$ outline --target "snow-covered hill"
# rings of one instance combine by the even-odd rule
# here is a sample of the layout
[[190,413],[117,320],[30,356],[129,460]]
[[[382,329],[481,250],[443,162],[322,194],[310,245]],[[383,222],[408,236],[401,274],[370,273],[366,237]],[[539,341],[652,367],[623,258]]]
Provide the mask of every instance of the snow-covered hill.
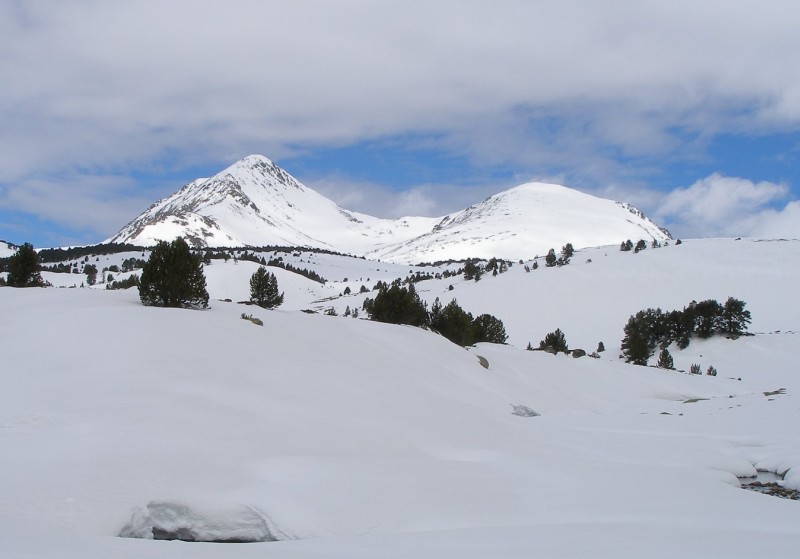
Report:
[[[611,248],[580,251],[568,266],[527,271],[520,265],[476,282],[455,277],[418,283],[425,298],[452,294],[469,310],[498,314],[506,322],[516,345],[461,348],[430,331],[351,318],[306,314],[298,308],[355,305],[367,294],[338,297],[344,288],[417,272],[415,268],[331,255],[296,252],[292,261],[330,278],[324,286],[275,267],[288,302],[275,312],[239,305],[255,263],[216,260],[205,269],[213,301],[208,311],[143,308],[135,290],[0,288],[3,389],[0,396],[0,557],[16,559],[130,557],[178,558],[267,557],[313,558],[658,557],[795,557],[800,536],[800,510],[796,503],[739,489],[736,475],[754,475],[756,468],[786,473],[784,485],[800,489],[800,460],[797,355],[800,350],[800,308],[795,292],[800,273],[800,243],[703,239],[634,254]],[[691,300],[730,295],[744,299],[753,313],[752,336],[735,340],[715,338],[672,353],[679,369],[694,363],[717,366],[717,378],[628,365],[615,356],[626,315],[646,306],[678,307]],[[521,348],[560,326],[574,347],[605,340],[608,350],[598,359],[554,356]],[[181,543],[115,537],[120,533],[153,536],[153,529],[223,539],[281,539],[276,542],[244,544]],[[264,320],[261,327],[239,317],[244,311]],[[87,259],[101,268],[117,255]],[[68,282],[80,274],[46,274]]]
[[351,253],[362,253],[377,246],[408,240],[430,229],[437,221],[433,218],[411,218],[384,220],[342,209],[333,202],[300,183],[264,156],[251,155],[243,159],[211,178],[194,180],[173,195],[156,203],[107,241],[150,246],[161,240],[170,240],[180,235],[196,246],[226,247],[259,246],[305,246]]
[[182,236],[197,246],[230,247],[276,245],[320,248],[396,262],[412,263],[472,257],[530,258],[571,242],[576,248],[618,243],[627,239],[668,240],[670,236],[631,206],[594,197],[562,186],[538,183],[526,184],[496,195],[463,211],[440,218],[408,217],[392,220],[377,218],[346,210],[302,184],[265,157],[252,154],[211,178],[194,180],[173,195],[156,203],[107,241],[145,245]]
[[580,248],[618,243],[628,239],[643,239],[663,242],[671,239],[669,233],[656,225],[635,208],[629,205],[595,197],[560,185],[541,183],[528,183],[495,195],[467,209],[445,217],[428,233],[403,243],[373,251],[368,256],[392,261],[428,262],[475,257],[488,258],[494,257],[516,259],[544,255],[551,248],[559,250],[567,241]]
[[0,258],[5,258],[10,256],[14,254],[17,250],[15,246],[8,243],[4,241],[0,241]]

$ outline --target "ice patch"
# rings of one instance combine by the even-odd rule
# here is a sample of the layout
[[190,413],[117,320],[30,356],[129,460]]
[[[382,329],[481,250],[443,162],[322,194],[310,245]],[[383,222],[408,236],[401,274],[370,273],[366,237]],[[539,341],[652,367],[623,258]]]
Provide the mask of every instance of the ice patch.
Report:
[[120,532],[119,537],[164,540],[177,540],[193,542],[241,543],[276,541],[280,538],[266,515],[252,507],[242,505],[221,510],[210,511],[175,502],[153,501],[146,506],[134,509],[129,522]]

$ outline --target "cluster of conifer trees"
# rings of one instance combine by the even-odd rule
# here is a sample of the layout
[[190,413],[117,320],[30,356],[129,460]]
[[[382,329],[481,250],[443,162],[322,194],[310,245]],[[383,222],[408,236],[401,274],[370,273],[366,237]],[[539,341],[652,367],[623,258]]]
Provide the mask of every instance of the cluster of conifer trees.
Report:
[[627,362],[645,366],[657,347],[664,348],[675,342],[680,349],[685,349],[689,344],[692,337],[708,338],[716,334],[725,335],[734,338],[746,334],[751,318],[750,312],[745,309],[746,303],[730,296],[724,305],[712,299],[699,302],[693,301],[681,311],[676,310],[664,312],[660,309],[648,309],[640,311],[630,317],[624,329],[624,337],[622,341],[622,350]]
[[480,342],[505,343],[507,336],[502,321],[491,315],[485,314],[475,317],[461,308],[455,299],[443,306],[437,297],[429,312],[426,304],[420,299],[412,282],[406,287],[402,286],[398,280],[389,286],[382,282],[375,298],[366,298],[363,304],[363,308],[373,320],[389,323],[410,325],[429,328],[437,332],[458,345],[467,346]]

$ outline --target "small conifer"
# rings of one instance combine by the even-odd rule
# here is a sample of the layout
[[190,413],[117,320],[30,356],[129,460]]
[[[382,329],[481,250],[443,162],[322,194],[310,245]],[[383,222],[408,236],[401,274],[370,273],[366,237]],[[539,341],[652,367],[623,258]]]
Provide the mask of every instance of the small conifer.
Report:
[[657,367],[667,369],[674,369],[674,363],[673,359],[671,355],[665,346],[661,351],[658,358]]

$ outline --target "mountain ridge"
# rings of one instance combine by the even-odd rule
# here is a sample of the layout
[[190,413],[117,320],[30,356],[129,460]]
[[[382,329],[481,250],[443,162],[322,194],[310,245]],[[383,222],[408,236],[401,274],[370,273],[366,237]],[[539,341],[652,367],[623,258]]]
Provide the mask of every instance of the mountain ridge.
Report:
[[668,241],[671,235],[628,204],[595,197],[564,186],[545,183],[527,183],[496,194],[461,211],[439,217],[408,217],[386,219],[344,209],[299,181],[266,157],[259,155],[249,155],[210,178],[199,178],[189,182],[173,194],[156,202],[105,242],[153,245],[158,241],[183,236],[196,247],[246,247],[275,245],[320,248],[368,258],[410,263],[414,262],[479,257],[524,258],[570,242],[577,248],[617,243],[629,238]]

